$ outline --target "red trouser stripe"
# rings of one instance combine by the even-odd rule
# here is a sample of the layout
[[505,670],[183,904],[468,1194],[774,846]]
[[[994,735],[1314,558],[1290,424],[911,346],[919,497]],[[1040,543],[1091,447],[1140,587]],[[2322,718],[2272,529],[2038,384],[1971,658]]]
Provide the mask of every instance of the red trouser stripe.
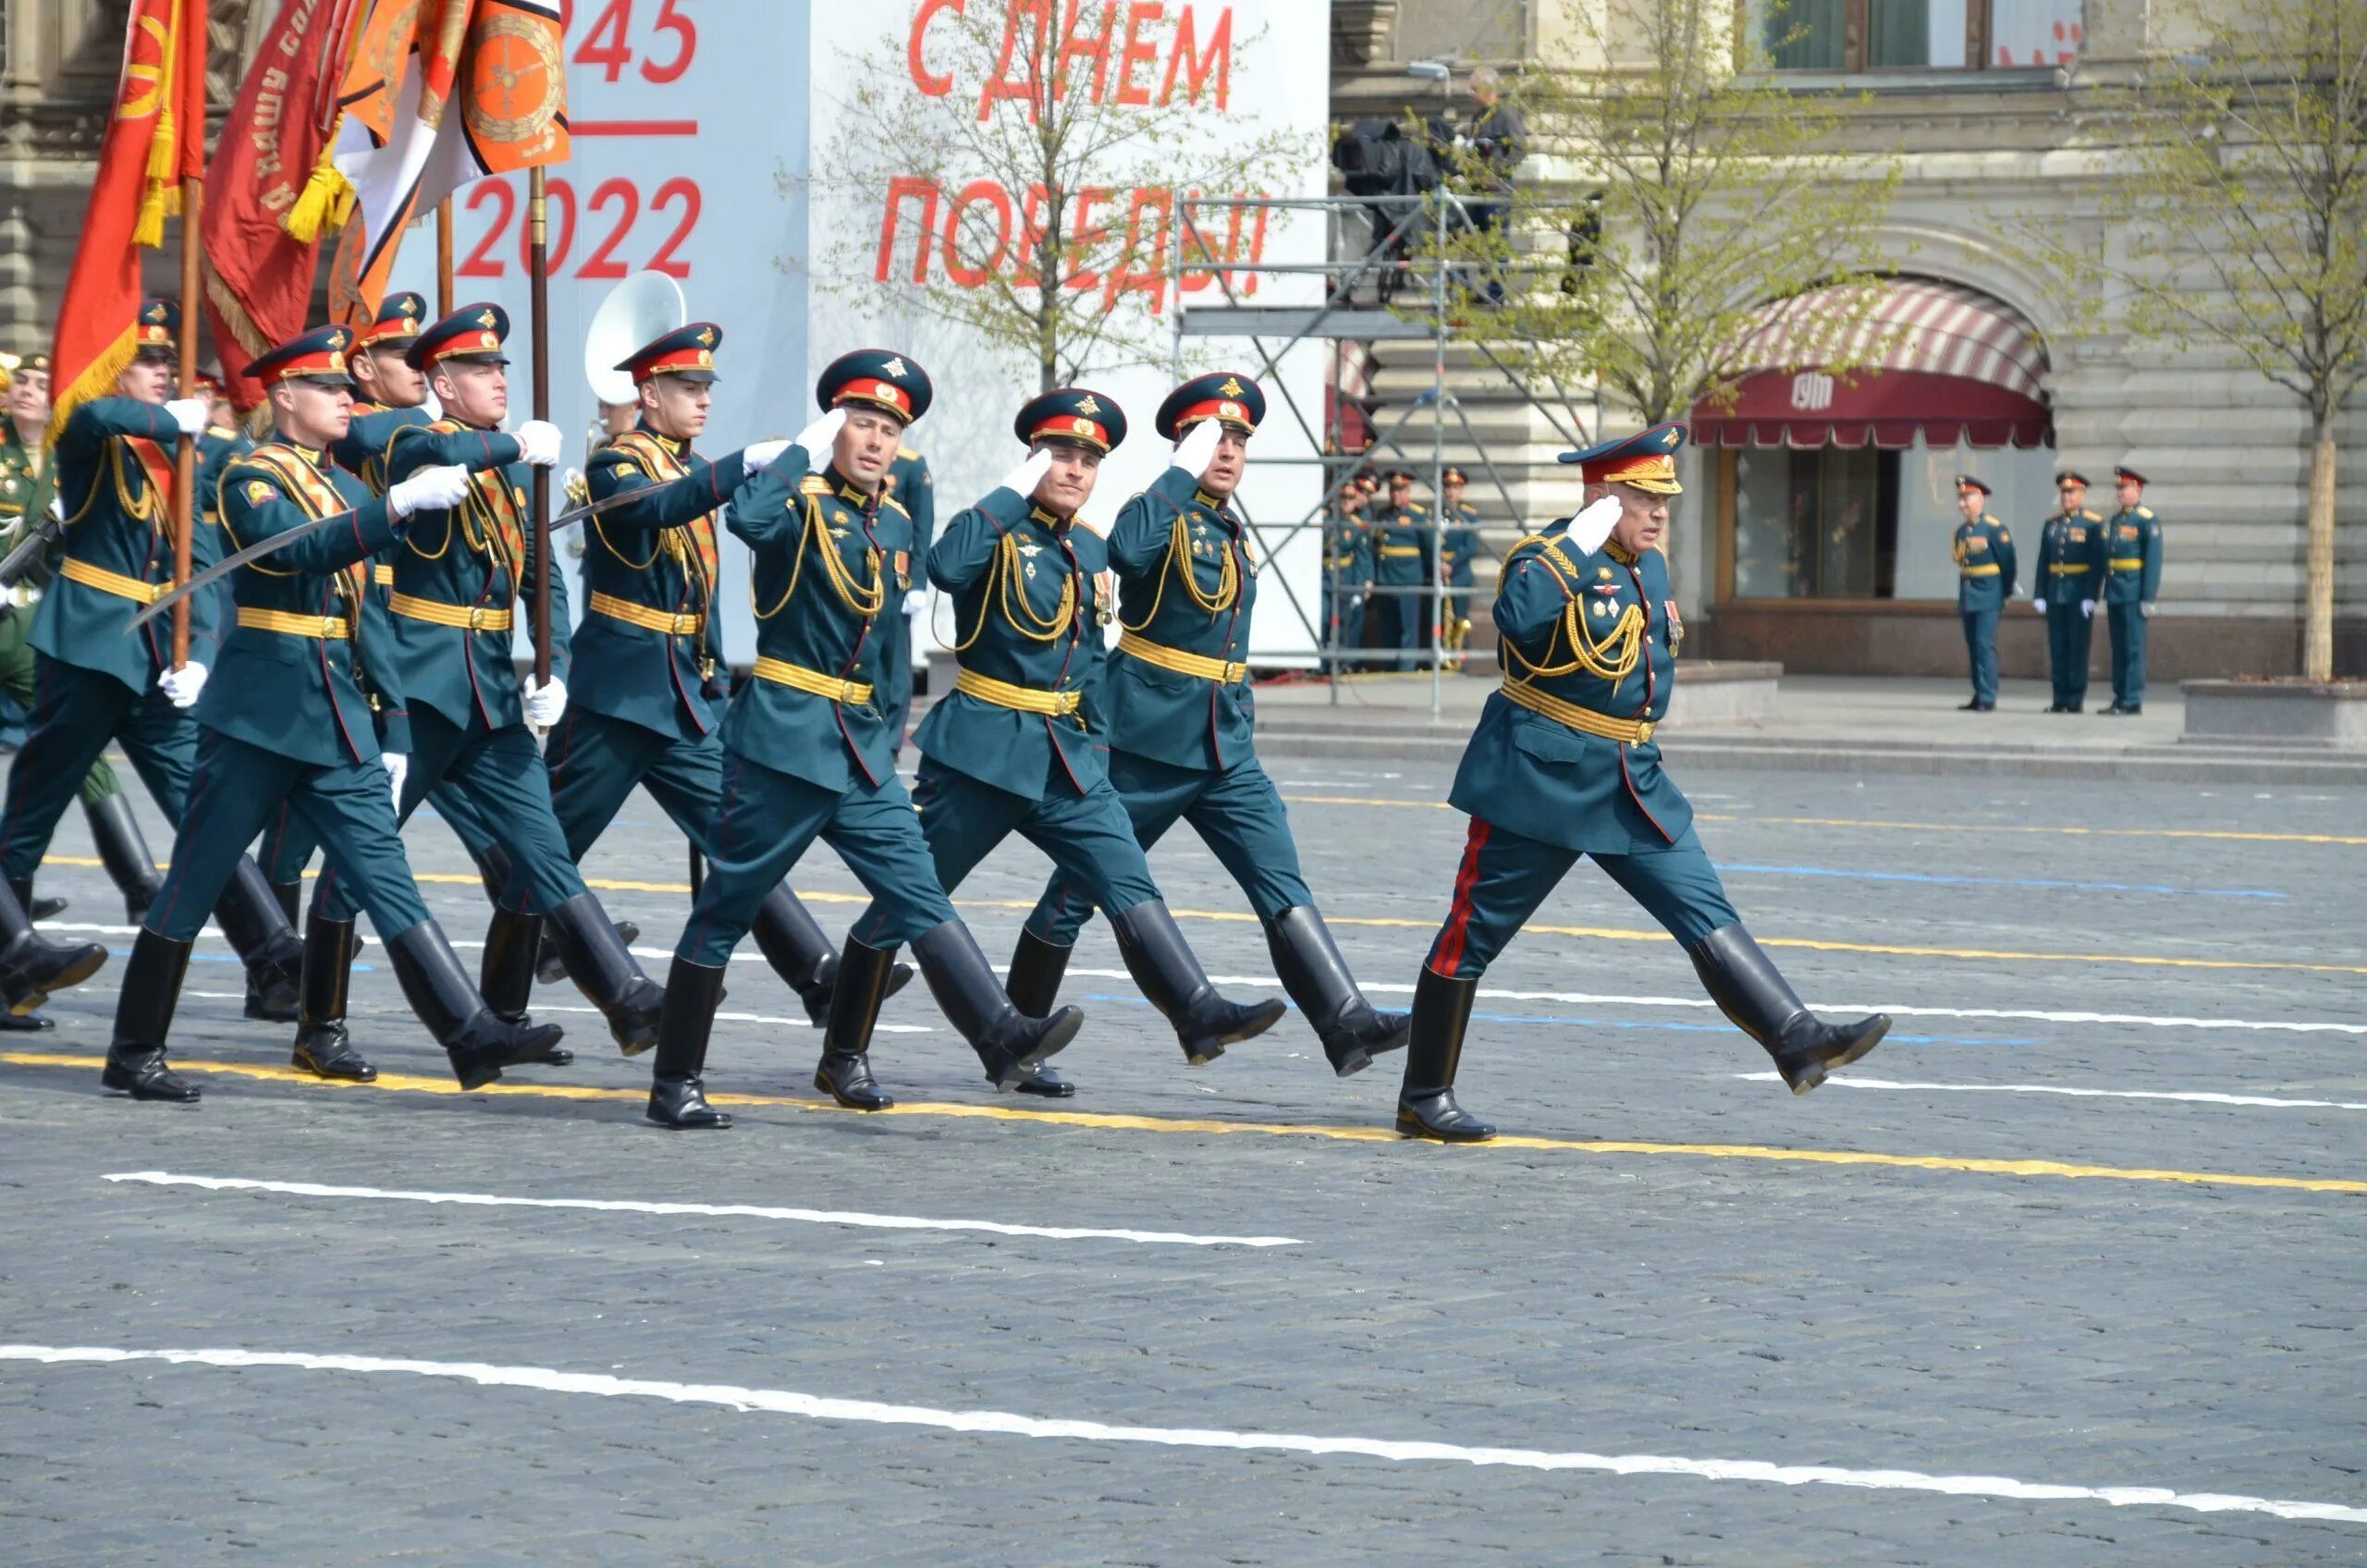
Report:
[[1478,877],[1479,857],[1491,834],[1491,825],[1474,816],[1470,824],[1465,854],[1458,870],[1449,917],[1435,944],[1429,967],[1446,977],[1455,978],[1465,949],[1468,925],[1472,913],[1472,893]]

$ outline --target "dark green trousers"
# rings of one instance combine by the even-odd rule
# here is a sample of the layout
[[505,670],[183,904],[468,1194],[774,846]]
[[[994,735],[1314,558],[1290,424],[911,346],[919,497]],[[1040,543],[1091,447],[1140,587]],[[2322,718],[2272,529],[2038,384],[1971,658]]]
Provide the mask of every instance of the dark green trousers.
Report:
[[2059,706],[2074,707],[2083,705],[2089,683],[2089,665],[2091,643],[2091,620],[2081,613],[2079,602],[2076,597],[2066,606],[2050,598],[2046,611],[2053,703]]
[[[0,810],[0,871],[9,879],[29,879],[36,873],[62,814],[84,789],[92,769],[110,742],[119,743],[166,818],[178,828],[181,823],[199,735],[195,722],[154,688],[137,693],[113,677],[36,653],[31,719],[27,741],[9,772],[5,810]],[[252,833],[235,847],[242,852]]]
[[[35,705],[35,653],[29,642],[34,606],[26,606],[0,616],[0,691],[5,691],[30,717]],[[79,797],[83,804],[90,805],[121,792],[121,785],[111,765],[103,754],[91,765],[80,784]]]
[[2125,707],[2141,706],[2147,681],[2147,643],[2150,624],[2138,604],[2108,604],[2107,607],[2113,688],[2116,702]]
[[[255,853],[268,879],[276,884],[299,882],[319,845],[306,819],[286,803],[266,824]],[[427,804],[456,834],[472,859],[481,862],[485,851],[497,841],[466,790],[448,778],[429,794]]]
[[1960,616],[1968,645],[1973,697],[1978,702],[1993,705],[1998,692],[1998,659],[1996,648],[1996,635],[2000,614],[1996,609],[1961,611]]

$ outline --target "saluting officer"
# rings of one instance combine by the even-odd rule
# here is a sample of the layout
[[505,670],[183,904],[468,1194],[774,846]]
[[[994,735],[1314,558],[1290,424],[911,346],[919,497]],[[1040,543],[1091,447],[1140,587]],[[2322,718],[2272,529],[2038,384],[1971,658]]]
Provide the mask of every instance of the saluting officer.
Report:
[[900,599],[901,619],[882,623],[880,700],[889,718],[891,758],[899,757],[909,731],[914,683],[914,641],[926,628],[920,619],[927,608],[930,579],[926,561],[935,535],[936,522],[932,476],[926,458],[910,447],[901,447],[886,478],[886,494],[903,508],[912,522],[914,542],[910,556],[906,587]]
[[730,500],[726,526],[751,547],[759,656],[723,719],[724,790],[706,875],[672,962],[648,1117],[678,1129],[728,1127],[730,1118],[709,1108],[703,1092],[703,1064],[729,958],[767,897],[816,838],[827,839],[875,899],[861,938],[850,936],[837,978],[815,1085],[851,1109],[879,1109],[893,1104],[873,1079],[865,1053],[899,945],[908,942],[945,1014],[986,1061],[1037,1062],[1073,1037],[1083,1015],[1068,1008],[1050,1019],[1024,1018],[1010,1005],[938,882],[927,844],[889,754],[887,717],[876,698],[882,627],[899,628],[914,540],[908,515],[886,492],[885,478],[908,425],[926,412],[933,395],[927,376],[908,356],[863,349],[838,359],[820,375],[816,397],[826,412]]
[[[723,747],[716,729],[730,691],[716,606],[719,557],[717,512],[752,475],[786,448],[784,441],[765,442],[711,462],[692,449],[708,422],[722,329],[701,321],[658,337],[616,367],[632,376],[639,400],[638,423],[594,454],[585,478],[594,501],[629,494],[640,497],[591,520],[583,569],[587,610],[571,641],[572,686],[566,715],[546,746],[553,803],[571,859],[581,862],[637,785],[645,789],[696,848],[709,856],[722,790]],[[753,924],[759,948],[778,974],[796,991],[816,1028],[826,1023],[839,954],[814,917],[784,883],[767,893]]]
[[2146,477],[2122,465],[2115,469],[2118,510],[2107,527],[2104,591],[2111,651],[2114,702],[2103,717],[2141,714],[2146,680],[2146,657],[2149,625],[2158,597],[2163,564],[2162,527],[2153,510],[2143,503]]
[[[7,418],[0,423],[0,555],[10,551],[52,518],[56,470],[47,452],[46,429],[50,416],[48,356],[37,354],[21,361],[7,388]],[[103,754],[92,761],[79,789],[80,802],[103,865],[124,897],[127,919],[136,924],[143,915],[162,878],[114,769]],[[0,686],[30,714],[35,704],[36,656],[29,640],[43,587],[54,579],[61,545],[0,594]],[[31,919],[49,920],[66,910],[64,898],[31,898],[30,882],[18,890]],[[48,1020],[0,1015],[0,1031],[46,1029]]]
[[[346,328],[330,325],[302,334],[256,359],[250,373],[267,388],[276,426],[273,439],[230,461],[220,477],[224,526],[235,550],[328,517],[340,519],[234,574],[235,627],[222,641],[223,675],[198,704],[198,776],[166,880],[128,964],[102,1083],[136,1099],[193,1102],[201,1092],[166,1066],[166,1043],[194,937],[239,851],[274,811],[291,810],[304,816],[333,865],[368,908],[409,1001],[447,1053],[463,1088],[497,1080],[502,1066],[546,1049],[558,1029],[521,1030],[496,1018],[478,995],[418,893],[403,851],[371,711],[353,673],[356,641],[386,631],[361,569],[370,555],[461,497],[470,481],[459,466],[423,468],[381,498],[326,459],[326,447],[347,428],[350,398]],[[374,1077],[367,1065],[333,1061],[316,1067],[325,1076]]]
[[1871,1050],[1891,1023],[1880,1014],[1836,1026],[1809,1011],[1740,923],[1695,831],[1689,802],[1662,771],[1653,731],[1672,696],[1680,629],[1661,543],[1677,485],[1674,458],[1687,435],[1684,425],[1664,424],[1561,458],[1582,465],[1587,506],[1554,534],[1524,539],[1506,557],[1493,610],[1506,677],[1486,705],[1461,764],[1449,799],[1472,819],[1449,913],[1417,980],[1410,1049],[1395,1121],[1401,1133],[1455,1141],[1484,1141],[1494,1130],[1458,1106],[1453,1086],[1479,977],[1577,861],[1588,855],[1684,945],[1709,993],[1730,1020],[1764,1047],[1796,1096]]
[[[1108,397],[1083,389],[1063,389],[1034,398],[1020,410],[1013,430],[1031,456],[985,499],[953,518],[932,553],[934,580],[955,596],[961,670],[953,692],[933,706],[915,738],[923,756],[915,795],[939,883],[950,892],[1004,839],[1016,830],[1051,858],[1068,882],[1110,913],[1135,983],[1174,1027],[1189,1064],[1200,1065],[1281,1018],[1279,1001],[1244,1007],[1219,995],[1171,917],[1107,772],[1086,717],[1102,628],[1114,607],[1101,603],[1104,543],[1078,521],[1105,456],[1124,440],[1126,419]],[[1065,1096],[1074,1089],[1055,1074],[1047,1088],[1036,1062],[987,1060],[988,1078],[1004,1087]],[[868,913],[853,927],[859,938],[870,929]]]
[[1992,488],[1975,476],[1959,474],[1956,483],[1961,522],[1955,532],[1952,548],[1959,574],[1958,607],[1968,649],[1973,696],[1959,711],[1989,712],[1994,710],[1998,690],[1997,628],[2003,606],[2016,592],[2017,562],[2009,531],[1984,509]]
[[[1233,496],[1245,470],[1249,439],[1266,411],[1263,391],[1245,375],[1219,373],[1187,381],[1166,398],[1155,420],[1159,435],[1178,444],[1166,472],[1121,509],[1106,544],[1121,585],[1122,634],[1105,672],[1110,777],[1146,852],[1178,821],[1188,821],[1247,894],[1286,989],[1318,1035],[1336,1074],[1347,1077],[1404,1043],[1406,1014],[1374,1010],[1355,984],[1304,882],[1282,801],[1254,751],[1255,700],[1246,675],[1257,570]],[[1012,1000],[1030,1013],[1050,1006],[1077,936],[1095,906],[1088,891],[1057,872],[1023,930],[1008,980]],[[1134,906],[1110,922],[1132,974],[1187,972],[1163,903]],[[1187,1037],[1186,1051],[1196,1062],[1219,1053],[1223,1037]],[[1166,1008],[1176,987],[1144,986],[1150,999]],[[1252,1035],[1272,1021],[1251,1009]]]
[[1481,550],[1478,509],[1465,499],[1468,478],[1459,467],[1449,467],[1442,472],[1440,514],[1441,537],[1441,568],[1452,590],[1445,601],[1442,638],[1444,648],[1459,653],[1465,649],[1471,628],[1469,593],[1476,585],[1475,562]]
[[1336,515],[1327,539],[1323,604],[1326,639],[1339,650],[1328,662],[1335,673],[1352,667],[1362,645],[1366,604],[1373,576],[1374,526],[1367,509],[1378,483],[1367,470],[1360,470],[1344,480],[1337,500]]
[[[170,619],[151,620],[137,637],[124,634],[132,613],[168,592],[175,568],[174,452],[178,436],[202,431],[206,407],[199,398],[168,400],[180,312],[169,300],[149,300],[131,326],[133,359],[118,376],[112,396],[94,397],[73,409],[57,435],[54,458],[66,522],[66,553],[37,614],[31,640],[36,655],[36,696],[28,738],[8,776],[6,810],[0,814],[0,864],[23,902],[59,818],[110,741],[119,742],[169,822],[182,820],[198,733],[187,712],[203,690],[227,594],[202,591],[190,601],[190,658],[174,668]],[[257,865],[241,857],[224,891],[216,916],[249,971],[251,1016],[294,1017],[301,948]],[[191,556],[196,570],[219,558],[219,533],[192,513]]]
[[1393,649],[1392,668],[1410,668],[1418,666],[1422,629],[1429,620],[1430,598],[1418,591],[1428,583],[1434,526],[1429,508],[1412,498],[1413,475],[1402,468],[1388,472],[1389,496],[1379,516],[1375,535],[1375,583],[1381,619],[1383,646]]
[[2084,506],[2089,480],[2077,471],[2065,470],[2055,476],[2061,508],[2042,525],[2040,559],[2033,586],[2033,608],[2044,618],[2047,628],[2052,698],[2049,713],[2082,713],[2088,683],[2092,619],[2103,572],[2104,525],[2100,516]]
[[[426,468],[457,464],[470,469],[468,492],[459,506],[434,508],[415,519],[394,555],[395,577],[387,601],[392,629],[388,680],[402,692],[411,751],[389,754],[388,768],[399,778],[404,819],[448,777],[460,780],[482,808],[511,864],[510,876],[488,929],[483,974],[488,999],[505,1018],[521,1017],[542,926],[547,919],[570,978],[607,1019],[612,1037],[628,1056],[654,1045],[661,999],[581,878],[552,811],[548,772],[528,725],[545,729],[564,716],[565,594],[558,572],[552,572],[553,677],[546,686],[513,674],[511,630],[518,604],[532,605],[533,536],[526,510],[526,469],[558,462],[559,433],[546,422],[529,421],[512,436],[497,428],[508,410],[507,313],[496,305],[472,304],[423,331],[407,352],[411,365],[425,372],[446,416],[427,425],[402,425],[392,435],[385,471],[392,485]],[[319,895],[327,917],[350,921],[353,906],[331,870]]]

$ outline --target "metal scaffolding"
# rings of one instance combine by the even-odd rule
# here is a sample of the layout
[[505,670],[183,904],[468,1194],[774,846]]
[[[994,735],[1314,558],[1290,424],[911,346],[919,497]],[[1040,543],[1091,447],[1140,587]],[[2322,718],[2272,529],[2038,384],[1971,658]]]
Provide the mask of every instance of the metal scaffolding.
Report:
[[[1521,517],[1504,472],[1558,467],[1554,459],[1505,459],[1491,451],[1448,386],[1449,345],[1466,343],[1572,447],[1585,445],[1575,400],[1557,383],[1553,398],[1541,395],[1482,341],[1458,337],[1454,314],[1461,299],[1448,242],[1473,223],[1466,198],[1441,190],[1421,194],[1282,199],[1174,195],[1172,276],[1213,276],[1223,302],[1175,310],[1172,366],[1179,380],[1185,373],[1186,339],[1245,338],[1257,359],[1254,377],[1274,386],[1317,456],[1260,460],[1321,465],[1325,483],[1316,507],[1295,521],[1263,523],[1241,510],[1265,557],[1306,530],[1316,530],[1322,547],[1322,602],[1310,607],[1284,580],[1284,595],[1314,643],[1336,706],[1346,663],[1368,651],[1341,643],[1331,524],[1342,488],[1358,470],[1391,453],[1409,471],[1427,470],[1434,504],[1441,499],[1451,419],[1513,519]],[[1285,355],[1311,340],[1331,346],[1329,386],[1345,401],[1342,370],[1349,348],[1384,342],[1426,342],[1430,346],[1431,383],[1383,428],[1361,410],[1374,436],[1361,452],[1331,452],[1323,410],[1310,415],[1275,372]],[[1298,263],[1247,263],[1229,260],[1209,250],[1201,220],[1211,216],[1237,236],[1245,221],[1271,212],[1319,213],[1326,226],[1324,261]],[[1359,591],[1378,597],[1429,600],[1431,637],[1410,668],[1392,648],[1386,653],[1396,668],[1429,667],[1432,720],[1440,717],[1447,659],[1447,606],[1455,587],[1445,580],[1443,514],[1432,513],[1426,583],[1405,586],[1367,585]],[[1257,305],[1246,301],[1235,279],[1260,276],[1322,280],[1321,304]],[[1588,389],[1600,424],[1600,391]],[[1368,229],[1368,243],[1350,239],[1358,229]],[[1427,433],[1427,456],[1414,451]]]

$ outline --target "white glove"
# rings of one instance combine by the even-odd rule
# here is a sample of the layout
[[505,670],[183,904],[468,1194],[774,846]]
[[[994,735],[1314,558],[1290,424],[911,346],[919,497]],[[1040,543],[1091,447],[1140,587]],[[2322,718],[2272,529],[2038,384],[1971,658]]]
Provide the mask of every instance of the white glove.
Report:
[[426,468],[390,487],[386,495],[390,508],[397,517],[408,518],[419,511],[448,508],[458,506],[469,492],[468,472],[459,464]]
[[749,445],[743,451],[743,474],[753,474],[769,469],[791,445],[787,440],[772,439]]
[[1201,420],[1176,446],[1171,459],[1171,466],[1183,471],[1196,479],[1206,472],[1223,435],[1223,425],[1214,418]]
[[1608,539],[1623,514],[1624,506],[1616,495],[1606,495],[1583,508],[1570,519],[1564,529],[1565,534],[1582,553],[1592,554],[1600,550]]
[[926,610],[929,601],[928,590],[922,588],[914,588],[907,592],[903,605],[903,613],[908,617],[918,616]]
[[208,671],[204,665],[192,661],[177,669],[166,669],[158,679],[158,687],[177,709],[188,709],[197,702],[206,681]]
[[1024,499],[1032,496],[1033,493],[1051,466],[1053,455],[1048,448],[1034,453],[1022,464],[999,482],[999,487],[1012,490]]
[[2144,602],[2140,604],[2140,618],[2149,619],[2152,618],[2155,608],[2154,602]]
[[166,412],[174,422],[180,434],[193,437],[202,433],[206,427],[210,405],[205,399],[179,398],[166,401],[163,406]]
[[2047,609],[2046,600],[2042,597],[2033,596],[2032,606],[2035,612],[2042,615],[2045,614]]
[[846,413],[843,408],[835,408],[824,413],[797,435],[791,444],[804,450],[810,458],[825,459],[846,419]]
[[408,769],[408,757],[406,753],[382,753],[382,760],[389,778],[395,811],[399,815]]
[[515,434],[521,446],[522,460],[532,466],[549,468],[557,465],[560,455],[561,436],[556,425],[541,420],[529,420]]
[[563,717],[567,704],[567,692],[564,684],[555,674],[547,683],[538,687],[533,675],[521,676],[521,688],[525,720],[532,727],[546,729],[553,726]]
[[2094,600],[2083,600],[2080,606],[2083,619],[2092,619],[2094,607]]

